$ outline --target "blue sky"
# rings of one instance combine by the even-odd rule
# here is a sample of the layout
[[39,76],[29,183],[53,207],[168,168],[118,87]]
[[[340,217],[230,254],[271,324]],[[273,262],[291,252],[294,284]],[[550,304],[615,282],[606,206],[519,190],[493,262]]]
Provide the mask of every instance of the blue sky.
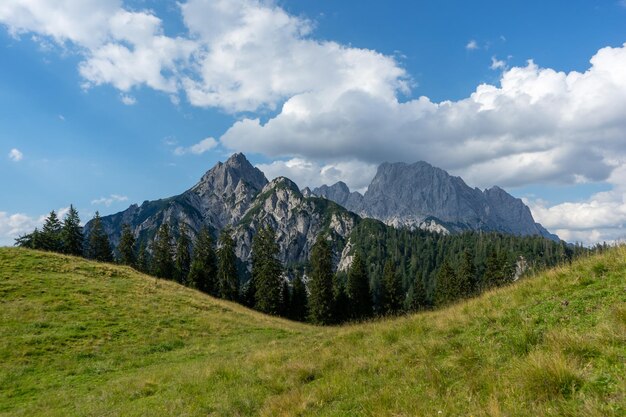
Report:
[[502,1],[396,1],[380,2],[313,0],[277,1],[232,0],[142,1],[72,0],[57,8],[52,1],[6,0],[0,10],[0,244],[11,244],[14,236],[32,228],[49,209],[61,209],[73,203],[86,220],[97,210],[105,214],[120,211],[132,203],[178,194],[193,185],[205,171],[234,151],[242,151],[270,177],[286,174],[302,186],[342,180],[362,191],[382,160],[426,160],[466,179],[467,184],[483,188],[498,184],[529,203],[536,219],[568,240],[593,241],[623,239],[622,225],[626,222],[626,197],[622,185],[626,176],[626,87],[626,3],[617,1]]

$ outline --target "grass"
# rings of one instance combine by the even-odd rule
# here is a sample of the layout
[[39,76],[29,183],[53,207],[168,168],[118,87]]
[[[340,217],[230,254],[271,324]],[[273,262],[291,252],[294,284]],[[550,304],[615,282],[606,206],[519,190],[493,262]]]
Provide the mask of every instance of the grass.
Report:
[[248,416],[621,416],[626,415],[626,248],[618,248],[602,255],[589,258],[439,311],[343,327],[321,328],[269,317],[168,282],[141,275],[128,268],[96,263],[75,258],[19,249],[0,249],[0,415],[5,416],[156,416]]

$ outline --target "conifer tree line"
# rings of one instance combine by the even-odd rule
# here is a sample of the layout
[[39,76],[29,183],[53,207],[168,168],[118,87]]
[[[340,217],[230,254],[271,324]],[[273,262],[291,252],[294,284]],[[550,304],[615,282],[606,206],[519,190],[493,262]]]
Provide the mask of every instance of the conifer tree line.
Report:
[[[193,239],[186,224],[161,224],[149,246],[145,240],[138,243],[129,224],[123,224],[118,246],[113,250],[98,212],[94,215],[89,232],[85,237],[77,210],[71,206],[62,220],[52,210],[41,228],[16,239],[16,245],[84,257],[103,262],[116,262],[160,278],[173,280],[216,297],[239,302],[264,313],[324,325],[363,320],[378,316],[394,315],[441,306],[479,294],[488,289],[508,284],[516,278],[516,261],[523,256],[534,269],[555,265],[590,251],[580,246],[570,246],[538,237],[523,237],[490,233],[472,232],[454,235],[390,228],[379,222],[364,220],[353,231],[349,239],[353,248],[347,270],[335,271],[333,261],[333,242],[325,232],[319,233],[307,263],[298,265],[283,265],[279,257],[280,251],[274,229],[268,224],[260,226],[253,237],[249,278],[242,286],[239,279],[247,273],[238,263],[232,229],[224,228],[215,243],[208,227],[202,227]],[[599,245],[592,250],[603,251],[607,245]]]

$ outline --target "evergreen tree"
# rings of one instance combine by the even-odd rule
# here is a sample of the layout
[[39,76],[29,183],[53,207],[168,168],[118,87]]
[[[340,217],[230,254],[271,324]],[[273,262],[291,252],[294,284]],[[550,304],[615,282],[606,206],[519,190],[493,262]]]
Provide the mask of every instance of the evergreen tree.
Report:
[[280,313],[281,301],[281,289],[283,280],[281,276],[282,268],[281,264],[277,257],[279,253],[279,249],[276,239],[275,233],[272,227],[268,225],[259,230],[253,239],[252,248],[252,276],[256,287],[255,296],[255,306],[258,310],[268,314],[272,314],[276,315]]
[[172,279],[174,271],[173,252],[169,225],[167,223],[163,223],[159,229],[154,244],[154,250],[152,264],[153,274],[159,278]]
[[333,278],[333,323],[341,323],[350,318],[351,311],[348,298],[346,292],[346,286],[342,277],[338,272]]
[[291,304],[291,292],[288,280],[283,279],[280,291],[280,303],[278,315],[285,316],[283,317],[288,317],[289,315]]
[[455,300],[459,297],[458,288],[455,283],[456,279],[455,272],[451,266],[447,259],[446,259],[442,265],[437,275],[437,278],[435,290],[435,301],[437,305],[444,305]]
[[137,267],[137,259],[135,253],[135,238],[132,232],[129,224],[123,224],[122,229],[120,240],[118,246],[119,258],[119,262],[124,265],[127,265],[133,267]]
[[415,279],[412,287],[409,293],[408,300],[408,309],[411,311],[417,311],[422,310],[428,307],[428,300],[426,290],[421,276],[417,275]]
[[[217,282],[219,289],[219,293],[222,298],[235,301],[239,298],[239,277],[237,271],[235,248],[235,244],[231,236],[231,231],[228,229],[223,229],[220,235],[219,242],[219,248],[217,253],[218,257]],[[251,296],[256,292],[256,288],[252,288]],[[252,305],[255,304],[252,299]]]
[[98,211],[96,212],[91,224],[91,228],[88,241],[87,254],[88,258],[103,262],[113,262],[113,256],[107,234],[106,234]]
[[15,239],[15,245],[19,247],[27,248],[32,249],[41,249],[42,246],[41,241],[41,232],[36,227],[32,233],[22,235]]
[[356,252],[350,269],[348,274],[348,278],[346,288],[346,294],[349,302],[350,314],[351,318],[357,319],[362,319],[368,317],[372,314],[372,298],[370,290],[369,279],[366,265],[359,252]]
[[292,320],[303,321],[306,319],[308,311],[308,297],[306,287],[302,278],[298,273],[293,281],[292,286],[291,298],[289,316]]
[[461,297],[468,297],[474,294],[476,287],[476,268],[473,261],[474,256],[471,250],[469,248],[464,251],[462,260],[457,277],[456,283],[458,295]]
[[146,243],[142,241],[142,242],[139,248],[137,259],[137,269],[144,273],[148,273],[151,271],[150,260],[149,254],[146,247]]
[[62,252],[62,243],[61,234],[62,226],[54,209],[45,220],[40,236],[41,245],[41,249],[49,251],[58,252]]
[[383,281],[381,287],[380,305],[382,314],[398,314],[402,308],[404,300],[404,293],[402,287],[402,283],[393,262],[389,259],[385,264],[383,274]]
[[185,224],[181,224],[179,230],[179,234],[176,247],[175,262],[175,279],[182,284],[186,284],[188,277],[191,263],[190,244],[191,244]]
[[84,238],[78,212],[71,204],[70,209],[64,218],[61,232],[61,236],[63,252],[70,255],[78,256],[82,256],[84,252]]
[[189,285],[203,292],[216,296],[218,292],[217,278],[218,276],[216,255],[214,250],[210,232],[207,226],[203,226],[195,239],[194,250],[188,278]]
[[313,323],[322,324],[330,324],[333,320],[333,276],[332,253],[329,245],[325,237],[320,233],[311,251],[311,255],[310,259],[311,269],[309,284],[310,295],[309,296],[309,318]]

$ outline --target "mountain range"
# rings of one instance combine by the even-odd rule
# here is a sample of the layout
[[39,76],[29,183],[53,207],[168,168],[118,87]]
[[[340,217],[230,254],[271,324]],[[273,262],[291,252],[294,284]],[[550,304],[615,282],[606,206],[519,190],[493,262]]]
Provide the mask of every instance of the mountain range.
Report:
[[397,163],[383,163],[365,193],[351,192],[345,183],[300,190],[294,182],[282,176],[268,182],[263,172],[251,165],[243,154],[235,153],[225,163],[220,162],[203,175],[199,182],[178,196],[133,205],[121,212],[101,218],[112,245],[117,246],[124,223],[129,224],[138,242],[151,242],[161,224],[168,222],[176,235],[179,224],[186,224],[193,235],[205,224],[215,236],[226,227],[230,227],[236,244],[236,254],[240,260],[247,261],[250,256],[252,238],[261,225],[269,224],[275,229],[280,251],[281,261],[287,264],[306,261],[317,236],[322,231],[328,233],[332,239],[336,255],[335,263],[344,266],[349,255],[345,249],[355,226],[364,218],[374,218],[394,227],[420,228],[443,233],[456,233],[468,230],[493,231],[523,236],[538,235],[558,241],[557,237],[535,222],[529,209],[522,201],[513,197],[497,186],[483,191],[467,186],[463,180],[424,162],[411,164]]

